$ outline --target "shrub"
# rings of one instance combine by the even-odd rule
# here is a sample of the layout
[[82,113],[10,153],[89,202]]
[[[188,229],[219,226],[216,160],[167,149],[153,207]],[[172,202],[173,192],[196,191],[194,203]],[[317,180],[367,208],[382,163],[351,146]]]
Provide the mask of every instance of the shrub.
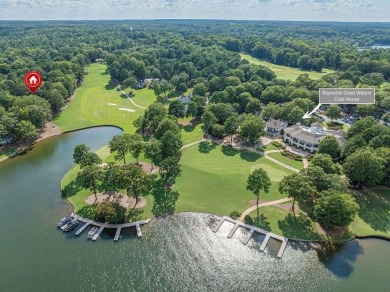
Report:
[[290,153],[286,150],[285,150],[280,153],[284,156],[288,156],[289,154]]
[[273,141],[272,143],[275,147],[280,148],[284,147],[284,145],[277,141]]
[[303,159],[300,155],[299,157],[295,157],[295,160],[298,161],[303,161]]
[[246,215],[244,219],[244,221],[246,224],[253,225],[254,223],[253,218],[248,215]]
[[123,221],[126,209],[117,203],[109,202],[102,202],[97,205],[95,212],[95,219],[99,221],[111,223],[118,223]]
[[236,211],[232,211],[234,212],[231,212],[230,217],[234,219],[235,219],[240,216],[240,213]]

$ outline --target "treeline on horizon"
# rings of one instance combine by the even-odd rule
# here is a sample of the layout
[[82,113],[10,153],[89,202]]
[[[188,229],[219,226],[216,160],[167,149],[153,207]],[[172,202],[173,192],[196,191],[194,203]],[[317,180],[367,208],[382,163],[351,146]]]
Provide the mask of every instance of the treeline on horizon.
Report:
[[[390,25],[380,24],[369,25],[334,23],[308,23],[217,21],[171,21],[47,22],[0,22],[0,138],[13,137],[15,141],[33,142],[46,121],[58,114],[68,98],[82,81],[87,65],[101,58],[107,62],[112,80],[133,87],[143,78],[157,78],[165,80],[154,88],[157,95],[162,91],[181,93],[192,87],[198,96],[209,94],[212,103],[230,103],[232,110],[242,114],[253,114],[269,103],[288,103],[297,98],[306,99],[302,102],[296,101],[293,106],[304,105],[289,122],[293,121],[315,101],[318,87],[349,86],[365,86],[378,87],[390,78],[390,50],[370,50],[359,52],[354,45],[365,46],[378,43],[390,43]],[[239,57],[238,52],[245,52],[262,59],[278,64],[320,71],[325,67],[333,68],[339,72],[326,75],[320,81],[315,81],[302,74],[296,81],[281,80],[268,68],[251,64]],[[41,71],[45,82],[36,95],[30,95],[23,83],[23,75],[30,70]],[[198,114],[203,113],[199,102]]]

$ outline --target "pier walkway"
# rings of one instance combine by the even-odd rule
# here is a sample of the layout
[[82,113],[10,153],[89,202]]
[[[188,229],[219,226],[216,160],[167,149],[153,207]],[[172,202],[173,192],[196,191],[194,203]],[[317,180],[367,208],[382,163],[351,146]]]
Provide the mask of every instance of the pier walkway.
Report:
[[225,220],[235,224],[229,233],[227,237],[231,238],[240,226],[245,228],[249,230],[248,234],[242,241],[243,244],[247,244],[255,231],[266,236],[262,243],[260,247],[260,251],[264,252],[270,238],[272,238],[282,242],[282,244],[277,255],[278,258],[282,258],[283,255],[288,243],[288,239],[284,237],[262,229],[255,226],[249,225],[241,221],[233,219],[227,216],[223,216],[218,223],[213,229],[213,232],[217,232]]
[[87,227],[91,225],[94,226],[99,227],[99,229],[94,235],[92,238],[93,241],[96,241],[104,229],[117,229],[115,234],[114,241],[118,241],[120,236],[120,233],[122,229],[132,227],[136,227],[137,235],[138,237],[142,237],[142,235],[141,226],[150,222],[151,219],[144,220],[136,222],[125,223],[121,224],[108,224],[99,222],[84,218],[76,214],[72,213],[71,217],[81,222],[85,223],[80,229],[76,231],[75,235],[80,235]]

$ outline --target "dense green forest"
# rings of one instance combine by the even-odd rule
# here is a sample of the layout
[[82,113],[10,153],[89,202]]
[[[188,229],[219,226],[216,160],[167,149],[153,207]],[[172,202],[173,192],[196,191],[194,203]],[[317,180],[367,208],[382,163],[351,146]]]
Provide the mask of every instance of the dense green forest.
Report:
[[[206,130],[217,136],[223,135],[226,121],[233,116],[249,127],[262,125],[263,121],[257,114],[262,112],[262,118],[282,118],[292,123],[300,121],[303,114],[314,107],[318,100],[318,87],[377,87],[377,101],[376,108],[362,108],[366,115],[378,111],[383,115],[390,105],[390,88],[383,83],[390,80],[390,50],[358,50],[356,45],[365,47],[374,44],[390,44],[390,26],[385,24],[306,23],[291,22],[209,21],[171,21],[34,22],[0,22],[0,138],[13,137],[15,142],[32,143],[45,123],[58,113],[83,79],[87,65],[99,59],[106,60],[113,81],[134,88],[145,78],[153,78],[162,80],[151,85],[162,103],[170,102],[166,97],[192,90],[195,96],[186,110],[175,102],[170,105],[170,113],[180,117],[185,115],[203,119]],[[272,63],[320,71],[325,67],[336,69],[336,73],[328,74],[316,81],[303,74],[295,80],[281,80],[268,68],[251,64],[247,60],[240,60],[239,52],[245,52]],[[42,72],[44,84],[33,96],[23,84],[23,76],[29,69]],[[253,142],[259,133],[248,130],[247,143]],[[139,119],[138,125],[143,131],[145,126]],[[228,124],[236,124],[232,117]]]

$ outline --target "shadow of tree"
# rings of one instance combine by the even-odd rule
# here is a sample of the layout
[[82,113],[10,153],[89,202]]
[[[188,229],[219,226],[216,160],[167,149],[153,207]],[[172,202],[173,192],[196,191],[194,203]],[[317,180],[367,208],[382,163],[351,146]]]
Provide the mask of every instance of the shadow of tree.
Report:
[[345,278],[349,277],[352,273],[354,268],[352,263],[355,262],[358,256],[364,253],[363,249],[358,240],[354,240],[344,244],[336,244],[336,245],[329,243],[320,244],[313,246],[314,249],[317,253],[320,262],[330,271],[336,276],[341,278]]
[[152,208],[152,212],[155,216],[158,215],[162,215],[173,214],[175,211],[176,203],[179,197],[179,193],[170,189],[167,189],[165,183],[161,180],[156,180],[153,184],[151,192],[154,198],[154,203]]
[[204,141],[204,142],[199,143],[198,150],[200,152],[206,154],[210,153],[210,152],[216,148],[218,144],[213,142],[208,142]]
[[370,190],[365,192],[354,192],[354,196],[359,206],[358,214],[361,219],[369,225],[375,230],[379,231],[386,232],[390,231],[390,196],[387,197],[385,196]]
[[260,228],[268,231],[272,231],[271,229],[270,222],[269,222],[267,217],[263,214],[259,214],[259,217],[255,216],[253,218],[254,225]]
[[294,217],[292,214],[288,214],[283,220],[277,222],[280,229],[283,233],[283,235],[289,238],[299,239],[310,240],[316,239],[321,240],[321,236],[313,229],[312,222],[306,215],[302,214],[298,216]]
[[144,212],[144,210],[143,209],[135,208],[137,209],[132,209],[128,212],[127,217],[127,218],[129,221],[130,222],[134,222],[142,220],[142,215]]
[[107,90],[111,90],[115,88],[116,87],[113,82],[109,82],[106,86],[105,84],[105,89]]
[[238,154],[239,152],[240,151],[230,146],[227,146],[223,145],[222,148],[222,153],[227,156],[234,156]]
[[67,184],[61,192],[61,196],[65,198],[67,198],[75,195],[80,191],[83,189],[80,183],[75,179],[76,180],[72,180],[68,185]]
[[193,132],[195,130],[196,124],[188,124],[184,126],[182,125],[180,125],[181,130],[182,129],[186,132]]
[[261,156],[261,155],[250,151],[242,150],[241,149],[240,154],[241,159],[245,160],[249,162],[255,162],[262,157]]

